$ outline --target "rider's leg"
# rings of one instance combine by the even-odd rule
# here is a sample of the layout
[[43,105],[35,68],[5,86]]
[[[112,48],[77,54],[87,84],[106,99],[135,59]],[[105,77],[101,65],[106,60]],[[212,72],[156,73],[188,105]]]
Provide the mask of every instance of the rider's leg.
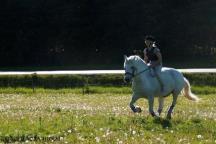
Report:
[[164,91],[164,85],[161,79],[160,75],[161,71],[161,67],[159,66],[155,67],[153,69],[155,73],[155,75],[161,87],[161,91]]
[[148,69],[150,70],[150,75],[153,77],[155,77],[156,74],[154,73],[156,73],[154,69],[152,68]]

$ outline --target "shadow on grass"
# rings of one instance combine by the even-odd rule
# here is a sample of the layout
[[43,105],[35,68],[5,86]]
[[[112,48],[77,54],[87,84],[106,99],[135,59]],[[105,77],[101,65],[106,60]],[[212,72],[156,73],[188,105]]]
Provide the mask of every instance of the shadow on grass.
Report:
[[150,129],[150,131],[152,127],[156,127],[155,126],[154,124],[161,125],[161,126],[163,129],[172,128],[173,126],[173,120],[168,119],[164,118],[153,118],[150,116],[145,118],[141,117],[134,117],[128,122],[130,123],[142,125],[147,128],[147,127],[151,127]]
[[171,128],[172,126],[171,120],[161,118],[157,118],[152,121],[156,124],[160,124],[162,127],[162,128],[166,129],[164,128]]

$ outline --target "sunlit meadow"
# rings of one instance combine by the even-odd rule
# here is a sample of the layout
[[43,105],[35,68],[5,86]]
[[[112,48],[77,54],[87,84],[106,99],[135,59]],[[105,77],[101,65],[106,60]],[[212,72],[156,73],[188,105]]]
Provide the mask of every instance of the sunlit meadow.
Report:
[[[164,110],[160,119],[154,119],[147,113],[148,105],[146,99],[141,99],[136,103],[143,109],[142,113],[138,114],[133,114],[128,106],[131,97],[129,88],[122,87],[116,88],[107,87],[100,88],[94,87],[90,87],[87,92],[82,89],[61,89],[57,90],[43,89],[36,89],[34,92],[30,89],[14,88],[0,89],[0,142],[5,143],[91,143],[107,143],[122,144],[129,143],[134,144],[143,143],[150,144],[158,143],[162,144],[169,143],[180,143],[184,144],[188,143],[193,144],[202,143],[209,144],[216,143],[216,94],[214,94],[214,88],[201,88],[197,87],[193,90],[199,92],[198,96],[202,99],[197,103],[188,100],[184,97],[180,96],[171,121],[165,119],[166,112],[171,102],[171,97],[166,98]],[[157,100],[155,100],[155,110],[157,107]],[[209,89],[213,93],[206,93]]]

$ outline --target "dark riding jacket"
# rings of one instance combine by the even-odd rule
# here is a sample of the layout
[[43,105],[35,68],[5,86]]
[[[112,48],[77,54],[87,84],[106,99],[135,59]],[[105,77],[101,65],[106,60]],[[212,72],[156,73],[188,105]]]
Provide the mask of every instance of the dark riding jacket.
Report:
[[151,49],[147,48],[145,49],[146,55],[148,58],[148,62],[151,62],[159,60],[158,59],[157,55],[156,54],[157,51],[161,51],[156,47],[152,47]]

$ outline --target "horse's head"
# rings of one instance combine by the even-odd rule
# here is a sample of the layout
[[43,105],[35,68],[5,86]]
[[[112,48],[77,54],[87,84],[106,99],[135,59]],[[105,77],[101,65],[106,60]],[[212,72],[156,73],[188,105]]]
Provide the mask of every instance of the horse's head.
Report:
[[125,75],[124,78],[125,82],[129,82],[133,79],[132,78],[140,74],[148,69],[148,68],[144,61],[138,56],[129,56],[131,57],[124,56],[125,59],[124,64]]
[[125,82],[130,82],[134,76],[135,72],[135,68],[136,69],[134,65],[133,61],[130,56],[129,58],[126,56],[124,56],[125,60],[124,65],[125,74],[124,78]]

